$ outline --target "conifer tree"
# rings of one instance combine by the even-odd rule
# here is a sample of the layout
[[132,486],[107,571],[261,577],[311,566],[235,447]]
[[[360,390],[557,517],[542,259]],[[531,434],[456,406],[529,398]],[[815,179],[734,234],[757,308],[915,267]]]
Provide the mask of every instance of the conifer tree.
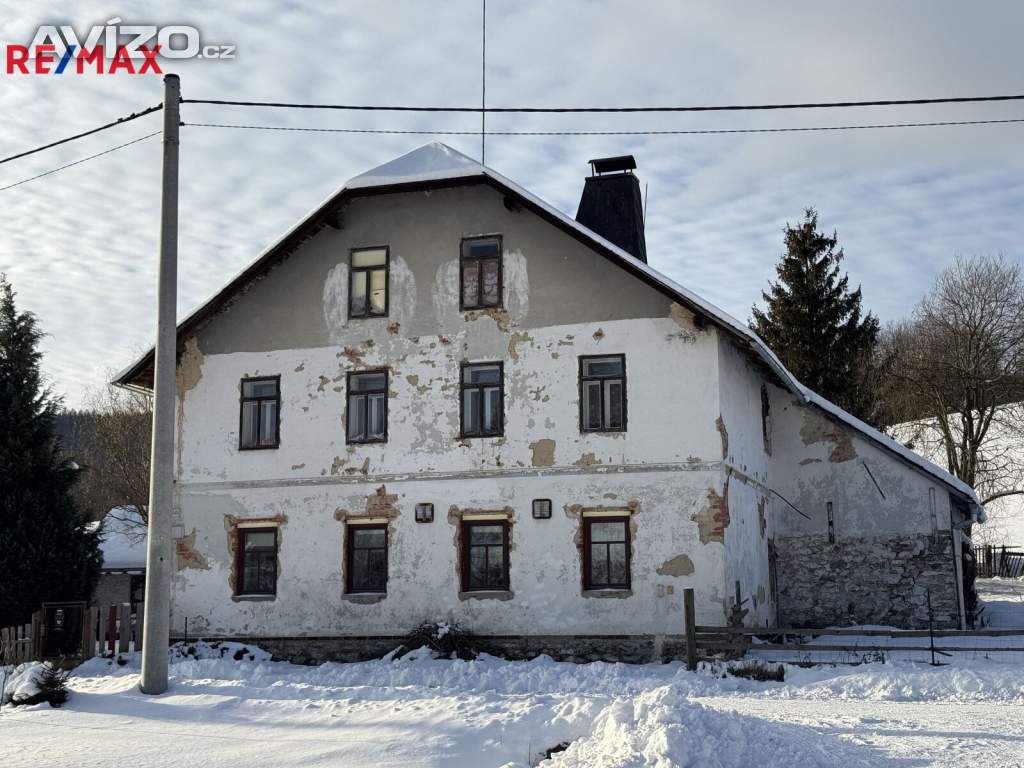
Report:
[[779,281],[770,283],[770,291],[761,293],[767,309],[763,311],[754,306],[751,327],[771,348],[802,383],[862,419],[871,422],[875,403],[874,356],[879,334],[879,320],[870,313],[862,316],[860,287],[850,292],[847,275],[840,273],[840,263],[844,256],[834,232],[831,237],[818,231],[818,214],[813,208],[808,208],[803,223],[785,228],[785,252],[776,268]]
[[27,623],[43,601],[88,599],[95,585],[102,561],[97,533],[89,529],[70,495],[79,468],[63,459],[55,429],[55,417],[62,402],[44,384],[40,368],[41,356],[38,346],[43,334],[33,313],[16,311],[14,291],[4,275],[0,275],[0,627]]

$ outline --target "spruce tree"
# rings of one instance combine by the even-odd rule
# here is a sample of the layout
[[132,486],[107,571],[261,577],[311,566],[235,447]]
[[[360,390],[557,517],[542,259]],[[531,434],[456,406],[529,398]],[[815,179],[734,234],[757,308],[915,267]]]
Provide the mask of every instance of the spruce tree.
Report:
[[862,419],[871,422],[875,403],[874,356],[879,334],[879,321],[872,313],[862,316],[860,287],[850,292],[847,275],[840,273],[840,263],[844,256],[835,232],[830,237],[818,231],[818,214],[813,208],[808,208],[803,223],[785,228],[785,252],[776,268],[779,281],[770,283],[770,290],[762,293],[766,311],[753,307],[752,329],[764,340],[802,383]]
[[43,334],[33,313],[16,311],[14,291],[4,275],[0,275],[0,627],[27,623],[43,601],[88,599],[97,581],[102,560],[97,532],[90,530],[75,505],[71,493],[79,468],[62,458],[59,440],[55,431],[55,419],[62,402],[44,384],[40,366],[42,355],[38,348]]

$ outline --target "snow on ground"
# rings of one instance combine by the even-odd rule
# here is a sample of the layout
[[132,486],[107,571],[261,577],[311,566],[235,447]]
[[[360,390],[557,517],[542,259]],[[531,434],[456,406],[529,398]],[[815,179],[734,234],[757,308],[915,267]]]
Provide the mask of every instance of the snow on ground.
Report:
[[[486,656],[472,662],[436,660],[419,651],[400,659],[307,667],[272,661],[259,649],[232,644],[195,646],[196,653],[180,650],[172,655],[170,689],[157,698],[138,692],[139,658],[134,653],[118,662],[96,658],[75,670],[70,701],[61,709],[4,707],[0,715],[0,763],[7,768],[44,765],[88,768],[118,764],[199,768],[245,765],[253,768],[298,766],[519,768],[540,764],[547,768],[625,768],[631,766],[913,766],[1024,765],[1024,664],[958,657],[942,668],[900,660],[854,666],[786,667],[785,683],[758,682],[727,675],[719,664],[689,674],[679,663],[641,665],[560,663],[544,657],[527,662],[508,662]],[[988,605],[1010,591],[1024,596],[1024,584],[984,584]],[[1004,600],[1017,611],[1003,610],[1004,621],[1024,625],[1024,601]],[[569,746],[541,764],[546,750],[566,742]]]

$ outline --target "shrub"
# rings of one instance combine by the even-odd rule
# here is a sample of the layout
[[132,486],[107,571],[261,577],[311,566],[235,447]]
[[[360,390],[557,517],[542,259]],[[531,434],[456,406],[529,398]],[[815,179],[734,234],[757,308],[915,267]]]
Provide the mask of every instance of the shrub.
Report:
[[400,656],[418,648],[427,647],[438,656],[448,658],[456,657],[463,660],[473,660],[481,653],[480,643],[473,633],[464,629],[454,622],[424,622],[405,636]]
[[735,666],[731,666],[727,668],[728,674],[737,677],[755,680],[762,682],[772,681],[777,682],[784,682],[785,671],[783,665],[772,666],[762,662],[748,662]]
[[35,692],[12,697],[11,703],[15,705],[33,705],[41,703],[49,703],[51,707],[58,708],[67,701],[69,694],[67,683],[70,672],[63,670],[50,662],[45,662],[39,666],[35,681],[37,690]]

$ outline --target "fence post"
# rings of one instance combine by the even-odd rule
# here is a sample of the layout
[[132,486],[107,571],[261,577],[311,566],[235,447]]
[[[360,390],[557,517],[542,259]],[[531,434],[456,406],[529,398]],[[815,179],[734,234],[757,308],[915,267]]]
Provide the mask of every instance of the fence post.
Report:
[[94,609],[90,608],[86,608],[83,612],[83,623],[82,636],[81,655],[84,660],[88,660],[94,655],[93,634],[94,629],[93,620]]
[[42,611],[38,611],[32,614],[32,655],[34,659],[42,660],[42,648],[43,618]]
[[684,589],[684,612],[686,647],[686,663],[688,671],[695,671],[697,667],[697,654],[695,620],[695,604],[694,591],[691,587]]
[[127,653],[129,649],[129,642],[131,635],[131,626],[130,603],[121,603],[119,611],[118,644],[118,653]]

